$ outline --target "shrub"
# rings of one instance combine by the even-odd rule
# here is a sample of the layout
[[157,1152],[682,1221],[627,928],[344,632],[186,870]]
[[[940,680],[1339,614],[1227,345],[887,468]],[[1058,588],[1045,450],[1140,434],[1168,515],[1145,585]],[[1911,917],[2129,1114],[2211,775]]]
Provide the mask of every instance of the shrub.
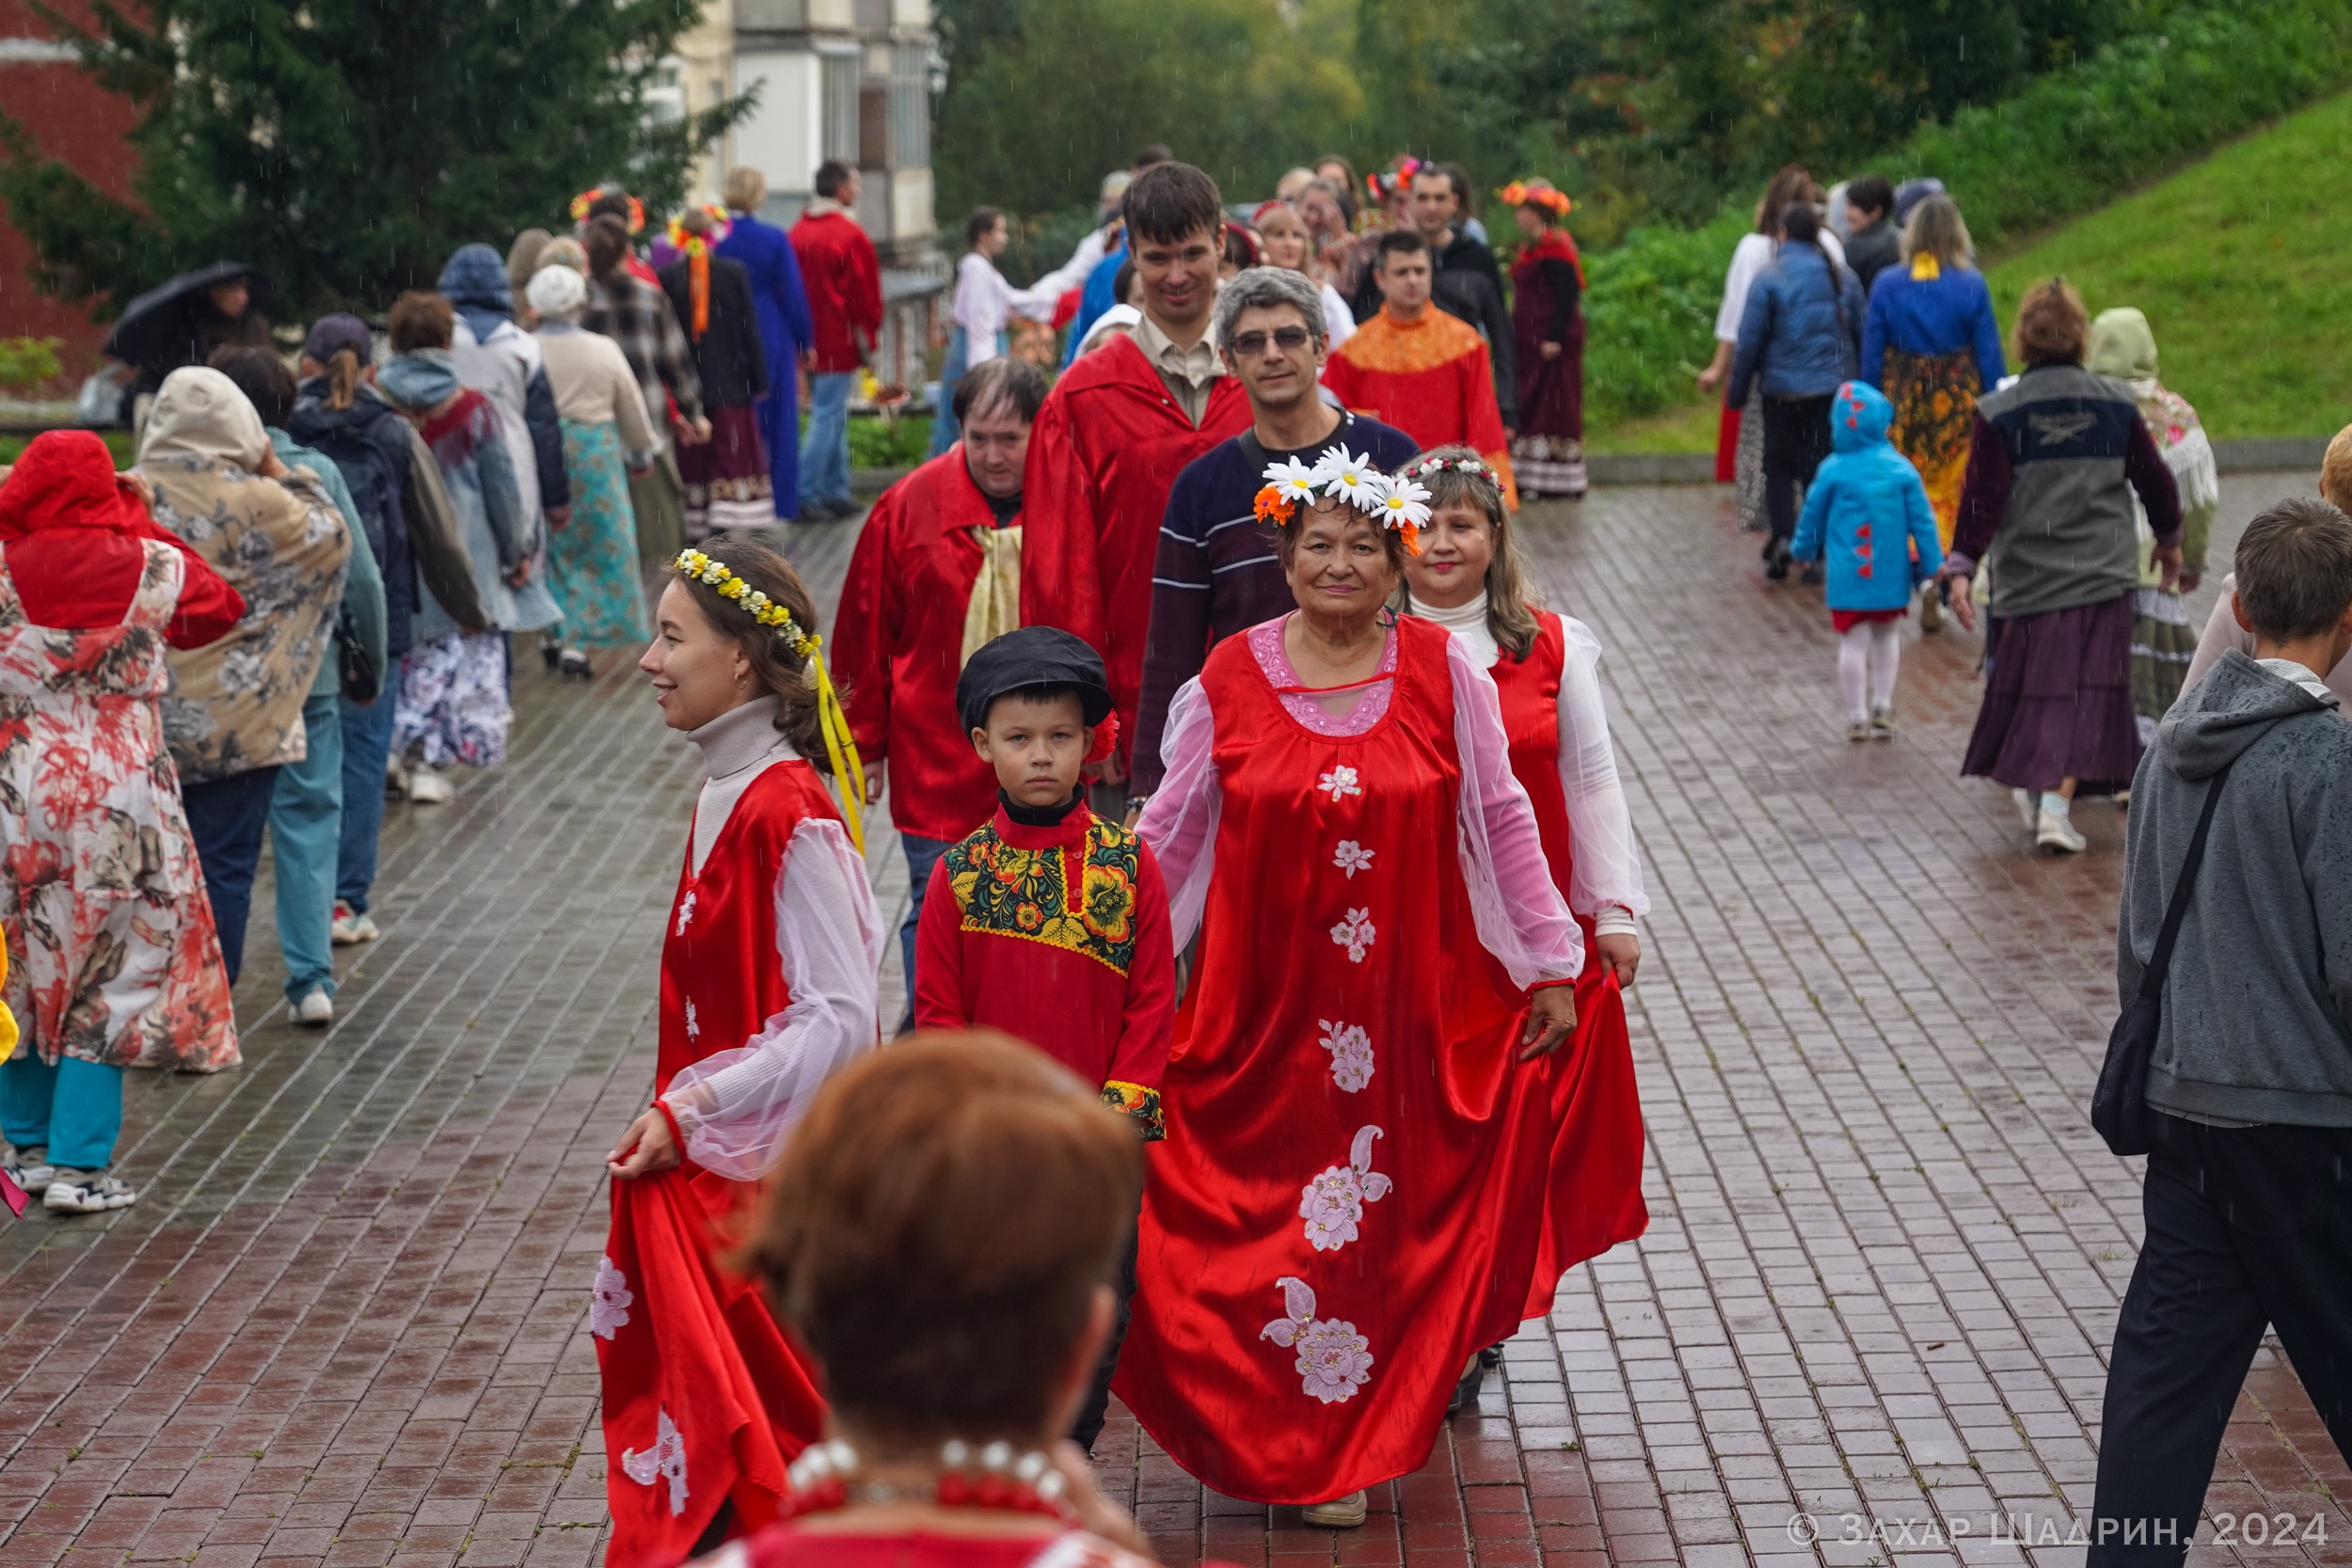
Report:
[[0,389],[28,389],[58,377],[62,372],[56,351],[64,345],[57,338],[0,338]]

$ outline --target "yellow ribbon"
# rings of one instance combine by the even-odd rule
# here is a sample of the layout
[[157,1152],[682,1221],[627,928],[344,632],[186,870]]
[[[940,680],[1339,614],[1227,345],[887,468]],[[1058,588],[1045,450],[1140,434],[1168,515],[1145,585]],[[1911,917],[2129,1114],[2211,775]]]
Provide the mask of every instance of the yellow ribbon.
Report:
[[807,654],[818,707],[818,717],[830,764],[836,783],[845,823],[861,858],[866,852],[862,823],[863,791],[862,761],[846,713],[819,652],[813,646]]
[[970,531],[982,549],[981,563],[969,598],[962,637],[960,669],[987,642],[1020,627],[1020,578],[1022,526],[1014,524],[999,528],[974,527]]

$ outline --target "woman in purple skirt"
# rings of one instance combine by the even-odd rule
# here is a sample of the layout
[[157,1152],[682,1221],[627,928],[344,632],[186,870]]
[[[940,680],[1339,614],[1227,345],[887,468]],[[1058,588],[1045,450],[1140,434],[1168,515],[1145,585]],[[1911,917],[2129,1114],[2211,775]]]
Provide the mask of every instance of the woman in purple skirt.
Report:
[[2030,288],[2021,305],[2015,336],[2025,371],[2014,382],[1979,400],[1952,549],[1941,573],[1963,626],[1974,627],[1972,579],[1981,560],[1992,578],[1986,641],[1986,695],[1963,761],[1963,773],[2008,784],[2037,848],[2077,853],[2087,843],[2070,820],[2070,803],[2079,793],[2110,794],[2129,786],[2141,752],[2130,683],[2130,649],[2138,566],[2134,491],[2147,513],[2166,589],[2178,579],[2183,525],[2173,479],[2140,419],[2129,387],[2084,369],[2090,325],[2078,294],[2060,278]]

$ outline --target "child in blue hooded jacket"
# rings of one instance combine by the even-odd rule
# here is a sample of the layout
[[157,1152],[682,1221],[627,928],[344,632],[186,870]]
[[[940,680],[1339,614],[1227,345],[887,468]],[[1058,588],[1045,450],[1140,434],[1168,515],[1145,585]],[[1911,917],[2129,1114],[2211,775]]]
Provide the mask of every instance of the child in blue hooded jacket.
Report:
[[1839,639],[1839,675],[1851,741],[1891,737],[1896,728],[1893,700],[1899,661],[1900,628],[1918,583],[1933,578],[1942,560],[1933,512],[1917,470],[1886,438],[1893,406],[1877,389],[1858,380],[1839,386],[1829,409],[1833,452],[1818,469],[1794,536],[1790,555],[1801,562],[1827,558],[1826,603]]

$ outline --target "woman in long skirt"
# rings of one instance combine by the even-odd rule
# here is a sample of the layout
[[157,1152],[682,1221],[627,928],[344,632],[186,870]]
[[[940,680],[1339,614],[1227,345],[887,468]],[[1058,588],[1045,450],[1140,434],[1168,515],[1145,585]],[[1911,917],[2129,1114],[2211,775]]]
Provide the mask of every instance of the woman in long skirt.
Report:
[[1580,304],[1585,278],[1575,242],[1560,225],[1572,206],[1568,198],[1542,179],[1511,183],[1500,194],[1515,206],[1518,224],[1526,242],[1513,263],[1513,315],[1519,424],[1512,447],[1512,465],[1522,498],[1547,493],[1581,499],[1589,486],[1582,444],[1584,322]]
[[537,335],[561,421],[572,501],[570,519],[550,540],[550,563],[556,598],[564,610],[560,667],[567,678],[586,679],[593,673],[590,651],[642,644],[648,636],[628,477],[650,465],[659,445],[640,389],[625,357],[612,340],[581,330],[577,322],[586,303],[586,281],[570,268],[552,266],[534,276],[527,294],[540,324]]
[[775,522],[771,477],[755,404],[769,392],[770,377],[746,267],[712,252],[731,229],[722,209],[690,209],[672,224],[671,238],[680,256],[660,270],[661,284],[690,343],[711,431],[707,442],[679,447],[678,461],[685,487],[685,524],[689,539],[705,538],[712,530],[771,528]]

